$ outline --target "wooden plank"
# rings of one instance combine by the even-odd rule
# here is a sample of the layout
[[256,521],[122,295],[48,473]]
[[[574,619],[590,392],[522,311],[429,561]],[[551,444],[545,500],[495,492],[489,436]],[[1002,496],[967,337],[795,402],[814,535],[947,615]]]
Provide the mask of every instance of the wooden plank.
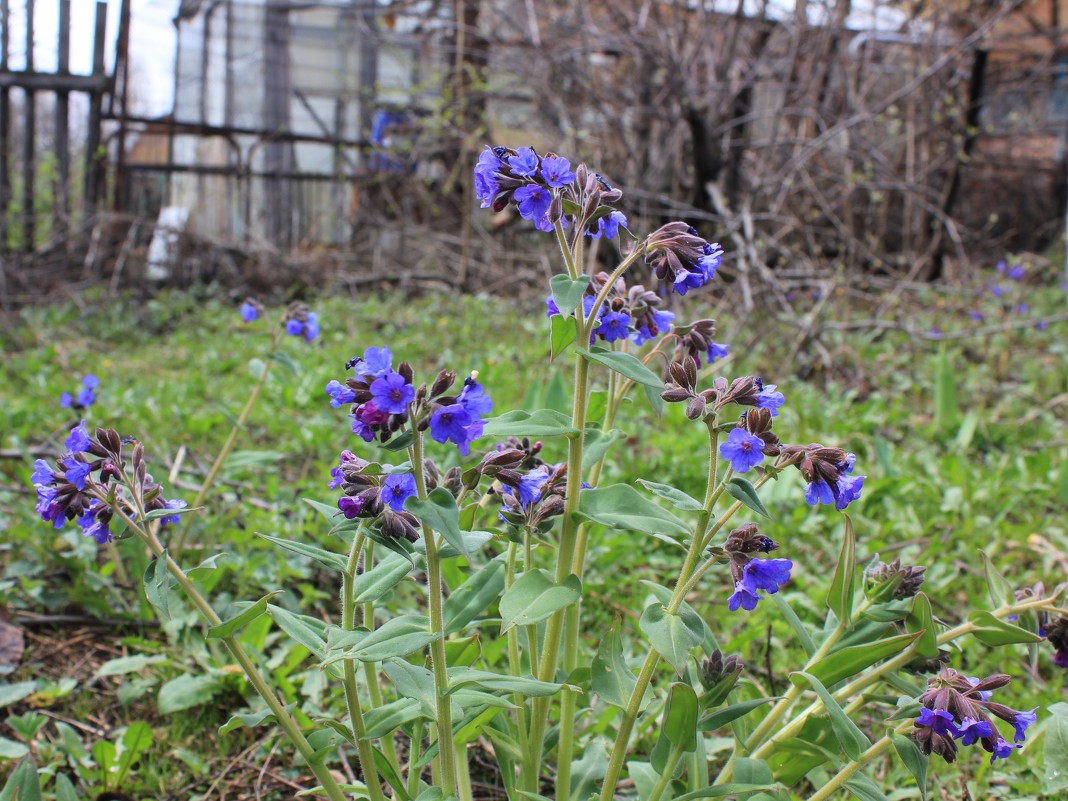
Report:
[[[6,254],[8,241],[8,205],[11,195],[11,186],[9,168],[10,124],[11,113],[10,92],[8,88],[0,86],[0,255]],[[0,64],[0,70],[6,71],[8,67],[9,29],[10,14],[9,0],[0,0]]]
[[95,75],[67,75],[21,70],[15,71],[0,68],[0,89],[20,88],[29,91],[46,91],[103,92],[108,86],[107,74]]
[[[54,231],[56,235],[63,236],[68,229],[70,214],[70,159],[69,136],[69,93],[65,91],[57,91],[55,111],[55,120],[54,145],[57,167],[57,178],[55,190]],[[70,0],[59,0],[58,74],[69,75],[70,57],[70,37],[71,5]]]
[[[23,146],[23,190],[22,195],[23,249],[28,253],[33,251],[35,246],[36,228],[35,208],[36,200],[35,193],[36,101],[34,89],[26,89],[25,100]],[[29,72],[34,71],[34,0],[26,0],[26,67]]]
[[[94,212],[103,189],[102,163],[98,151],[101,145],[101,125],[103,106],[103,89],[90,92],[87,137],[86,141],[84,194],[86,214],[90,215]],[[106,78],[104,63],[107,16],[107,2],[98,2],[96,6],[92,76]]]

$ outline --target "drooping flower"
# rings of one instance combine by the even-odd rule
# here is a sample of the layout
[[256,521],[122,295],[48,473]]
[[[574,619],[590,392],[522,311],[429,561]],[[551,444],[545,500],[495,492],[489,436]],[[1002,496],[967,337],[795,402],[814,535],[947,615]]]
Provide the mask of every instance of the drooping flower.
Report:
[[77,519],[77,523],[82,529],[83,536],[94,538],[99,546],[112,541],[113,537],[109,528],[110,517],[107,513],[108,507],[94,502],[87,512]]
[[316,313],[309,310],[306,304],[295,302],[287,308],[283,323],[287,334],[294,337],[302,336],[308,344],[315,339],[320,332],[320,324]]
[[500,187],[495,175],[502,169],[501,160],[495,155],[492,149],[488,147],[481,152],[474,171],[475,179],[475,195],[480,202],[481,208],[491,208],[494,199],[500,191]]
[[90,464],[72,458],[61,461],[61,466],[66,468],[64,477],[79,490],[85,490],[85,482],[91,471]]
[[710,342],[707,353],[707,360],[708,364],[711,364],[718,359],[726,357],[729,352],[729,343],[720,343]]
[[925,727],[930,728],[935,734],[953,736],[957,736],[957,729],[952,714],[944,710],[939,709],[935,710],[924,707],[920,711],[919,715],[915,722],[916,727]]
[[454,403],[442,407],[434,411],[431,417],[429,425],[432,438],[439,443],[444,443],[450,441],[457,445],[463,455],[468,455],[471,438],[468,432],[474,421],[471,415],[460,403]]
[[1025,736],[1024,732],[1037,721],[1037,717],[1036,713],[1037,707],[1027,711],[1021,711],[1016,713],[1012,722],[1014,729],[1014,742],[1022,744],[1025,740]]
[[387,477],[383,484],[381,492],[382,501],[392,509],[398,512],[403,511],[405,501],[417,493],[415,479],[412,474],[394,474]]
[[350,389],[336,380],[330,380],[325,387],[325,393],[331,397],[330,403],[331,407],[336,408],[353,403],[355,400],[355,393]]
[[764,457],[763,451],[764,442],[761,438],[750,433],[741,427],[732,430],[727,439],[720,447],[720,456],[729,462],[733,470],[738,473],[745,473],[762,461]]
[[614,239],[618,234],[619,227],[627,228],[628,224],[626,216],[620,211],[615,210],[604,216],[597,219],[597,227],[595,231],[587,231],[587,235],[594,239],[600,239],[602,236],[608,239]]
[[376,379],[371,383],[370,388],[374,405],[377,409],[390,414],[404,414],[407,410],[407,405],[415,398],[415,390],[400,373],[390,372]]
[[1011,744],[1002,738],[996,737],[991,752],[990,764],[992,764],[998,759],[1005,759],[1009,757],[1013,751],[1022,747],[1020,744]]
[[85,428],[85,421],[83,420],[71,430],[70,435],[65,441],[65,446],[71,454],[77,454],[86,452],[89,448],[90,444],[90,439]]
[[[961,739],[961,744],[965,746],[972,745],[982,738],[993,736],[993,729],[990,722],[969,717],[964,717],[959,727],[955,727]],[[949,717],[952,726],[952,716],[945,712],[941,712],[941,714]],[[929,712],[933,711],[924,708],[921,712]]]
[[783,405],[785,400],[783,393],[777,391],[777,385],[773,384],[765,385],[761,384],[761,389],[756,402],[757,407],[768,409],[771,413],[773,417],[778,416],[778,411]]
[[758,591],[762,590],[771,594],[777,593],[781,586],[789,581],[793,563],[788,559],[750,559],[741,570],[741,579],[736,581],[734,594],[729,598],[728,606],[731,611],[736,611],[739,607],[751,612],[762,598]]
[[337,503],[339,509],[347,519],[354,519],[358,517],[363,508],[364,504],[363,498],[359,497],[342,496]]
[[34,464],[35,469],[30,481],[35,486],[40,485],[50,485],[54,480],[54,471],[50,464],[44,459],[37,459]]
[[[174,510],[185,509],[189,505],[185,500],[179,499],[171,499],[164,502],[164,508]],[[181,515],[177,514],[163,516],[159,518],[160,525],[176,524],[180,522]]]

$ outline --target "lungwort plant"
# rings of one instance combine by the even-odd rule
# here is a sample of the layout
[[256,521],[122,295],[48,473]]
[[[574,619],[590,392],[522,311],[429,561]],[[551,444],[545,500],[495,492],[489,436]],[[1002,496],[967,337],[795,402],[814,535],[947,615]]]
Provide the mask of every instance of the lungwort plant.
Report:
[[[789,542],[777,543],[758,527],[768,513],[760,492],[787,471],[798,470],[806,486],[803,501],[836,516],[861,499],[865,478],[853,454],[834,444],[793,442],[777,425],[785,395],[755,375],[717,376],[715,362],[727,353],[710,319],[680,323],[665,302],[713,282],[723,251],[682,221],[669,223],[640,239],[617,206],[622,193],[590,170],[556,155],[497,147],[483,151],[474,172],[481,205],[499,212],[509,206],[559,243],[562,271],[551,280],[547,322],[550,357],[572,363],[571,410],[498,411],[475,371],[421,376],[385,343],[365,343],[326,390],[330,405],[348,415],[329,483],[331,502],[307,501],[323,515],[324,535],[315,543],[264,536],[282,551],[313,559],[338,577],[341,616],[329,622],[282,607],[268,594],[224,621],[199,584],[211,560],[194,576],[172,556],[181,555],[181,515],[199,511],[212,477],[191,506],[165,498],[140,443],[122,440],[115,430],[74,428],[57,462],[39,461],[33,476],[41,517],[58,527],[71,520],[101,543],[136,536],[153,555],[144,590],[162,617],[182,591],[203,617],[207,637],[224,645],[265,703],[260,713],[240,716],[226,725],[279,725],[319,783],[313,791],[330,798],[473,799],[472,751],[491,755],[509,800],[608,801],[619,796],[651,801],[724,797],[817,801],[850,793],[864,800],[885,798],[865,769],[896,755],[925,794],[928,759],[1010,758],[1038,718],[1006,675],[973,677],[959,670],[972,650],[1056,640],[1056,664],[1066,663],[1064,587],[1015,589],[987,562],[991,603],[949,624],[935,619],[923,586],[925,567],[876,561],[858,570],[853,524],[846,515],[839,544],[821,625],[805,625],[778,591],[797,576]],[[649,478],[606,484],[606,464],[626,435],[619,429],[631,394],[644,395],[659,416],[666,404],[682,404],[689,423],[703,431],[707,481],[697,497]],[[635,549],[668,547],[679,556],[673,572],[648,585],[648,604],[592,635],[583,625],[584,594],[613,595],[586,573],[591,544],[626,531]],[[296,642],[344,694],[344,714],[302,728],[291,705],[242,641],[242,628],[263,614]],[[805,655],[779,693],[768,671],[747,669],[738,654],[723,653],[718,638],[744,617],[795,637]],[[319,331],[316,316],[301,308],[288,311],[282,330],[309,340]],[[362,784],[341,784],[332,768],[339,747],[355,750]],[[586,269],[596,239],[622,257],[611,274]],[[240,312],[251,325],[264,311],[251,301]]]

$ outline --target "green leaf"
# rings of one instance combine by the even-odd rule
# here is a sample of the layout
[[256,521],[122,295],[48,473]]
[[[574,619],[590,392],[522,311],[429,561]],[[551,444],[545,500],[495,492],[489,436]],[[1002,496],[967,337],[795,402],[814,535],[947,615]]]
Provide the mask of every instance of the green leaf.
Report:
[[553,299],[561,315],[565,317],[577,309],[590,282],[589,276],[584,275],[576,280],[571,280],[567,275],[559,274],[552,277],[549,282]]
[[503,624],[502,633],[517,625],[530,625],[546,619],[555,612],[577,602],[581,595],[581,582],[576,576],[570,575],[559,585],[554,582],[553,578],[545,569],[527,570],[504,594],[499,605]]
[[828,605],[840,621],[847,622],[851,619],[853,610],[856,557],[856,541],[852,521],[848,514],[843,514],[845,521],[843,540],[837,565],[832,580],[828,596]]
[[627,665],[622,652],[622,641],[614,625],[601,640],[591,668],[591,689],[607,703],[625,710],[637,682],[635,675]]
[[229,555],[226,553],[216,553],[204,559],[195,567],[185,572],[187,576],[192,577],[202,571],[209,572],[218,568],[218,561]]
[[930,602],[924,592],[920,592],[914,597],[912,609],[905,621],[907,632],[921,634],[917,641],[917,654],[925,658],[934,658],[938,655],[937,635]]
[[560,412],[547,409],[541,409],[533,412],[514,410],[486,421],[484,431],[484,436],[498,438],[513,436],[521,437],[526,436],[536,437],[557,436],[573,437],[580,432],[574,428],[570,417]]
[[325,623],[309,616],[296,614],[275,605],[268,604],[268,613],[279,627],[297,642],[307,648],[316,658],[321,660],[326,657]]
[[871,744],[867,738],[845,712],[822,683],[814,676],[803,671],[798,671],[790,675],[791,681],[799,683],[798,679],[803,679],[808,683],[820,698],[830,717],[832,729],[838,742],[845,754],[855,761],[859,760],[861,755]]
[[500,559],[495,559],[473,573],[460,587],[453,591],[443,605],[443,623],[446,634],[454,633],[463,629],[500,596],[504,588],[505,580],[505,565]]
[[410,698],[402,698],[398,700],[364,712],[365,734],[364,739],[370,740],[388,736],[401,726],[424,716],[424,706],[420,701]]
[[161,556],[153,559],[146,568],[143,581],[147,599],[156,610],[161,622],[167,622],[171,620],[169,599],[170,591],[170,575],[166,565],[167,553],[165,549]]
[[586,798],[599,787],[607,772],[608,761],[603,740],[598,738],[587,743],[581,758],[572,763],[571,792],[569,798]]
[[918,633],[910,633],[841,649],[823,658],[810,668],[810,673],[817,678],[825,685],[832,685],[842,680],[855,675],[876,662],[901,652],[922,635]]
[[797,636],[807,656],[811,657],[816,651],[816,645],[807,629],[781,593],[776,593],[768,596],[777,607],[780,613]]
[[20,762],[11,773],[0,794],[0,801],[41,801],[41,791],[37,771],[31,759],[27,758]]
[[197,507],[169,508],[157,509],[147,512],[143,518],[143,522],[147,522],[153,520],[174,515],[180,515],[202,510],[204,507]]
[[583,454],[583,467],[586,471],[603,458],[613,444],[626,438],[626,433],[619,429],[612,429],[606,432],[596,427],[591,427],[586,430]]
[[529,676],[513,676],[509,674],[501,674],[464,667],[448,668],[450,691],[472,684],[492,692],[518,692],[531,697],[541,697],[553,695],[567,686],[578,692],[579,687],[542,681]]
[[414,665],[404,660],[394,659],[383,664],[383,670],[393,683],[398,695],[420,701],[423,706],[424,714],[433,717],[436,713],[436,693],[433,672],[420,665]]
[[1007,605],[1013,605],[1016,601],[1014,588],[995,567],[988,554],[980,549],[987,581],[987,588],[994,609]]
[[766,784],[755,784],[736,782],[707,787],[675,797],[674,801],[694,801],[705,798],[717,798],[728,795],[734,795],[740,798],[749,796],[754,793],[774,790],[775,786],[770,778]]
[[752,785],[758,784],[769,785],[774,781],[772,771],[763,760],[752,758],[739,758],[734,761],[733,775],[739,782]]
[[409,573],[413,567],[411,559],[401,554],[390,552],[371,568],[353,579],[354,603],[365,603],[377,601],[402,581]]
[[0,685],[0,708],[16,703],[28,697],[38,690],[38,681],[26,681],[12,684],[6,684]]
[[1064,766],[1068,764],[1068,703],[1058,702],[1047,707],[1051,715],[1047,723],[1044,735],[1044,769],[1041,776],[1043,792],[1050,794],[1068,788],[1068,772]]
[[738,501],[751,510],[771,520],[771,518],[752,484],[747,480],[738,476],[734,476],[726,484],[726,491]]
[[590,360],[601,364],[631,380],[638,384],[655,388],[662,391],[664,387],[664,382],[661,376],[651,370],[632,354],[620,351],[614,351],[598,346],[591,346],[589,350],[577,349],[578,353]]
[[325,566],[343,573],[347,571],[347,560],[341,555],[310,545],[300,542],[288,540],[256,532],[257,536],[289,551],[294,552],[312,559]]
[[550,320],[550,360],[554,360],[565,351],[575,340],[577,336],[578,325],[575,317],[552,316]]
[[219,678],[213,675],[198,675],[184,674],[166,683],[160,688],[157,700],[159,714],[168,714],[186,709],[206,703],[212,699],[222,688],[222,684]]
[[350,650],[339,656],[328,659],[324,664],[329,664],[339,660],[353,658],[365,662],[380,662],[393,657],[402,657],[421,649],[444,635],[430,631],[428,617],[420,615],[403,615],[388,621],[380,627],[362,637]]
[[633,486],[626,484],[616,484],[605,487],[584,490],[580,495],[577,516],[613,528],[659,534],[668,533],[683,535],[690,533],[690,527],[674,515],[643,496]]
[[301,371],[299,362],[288,352],[280,350],[276,350],[268,355],[267,359],[275,362],[293,376],[299,375]]
[[698,723],[698,730],[703,731],[714,731],[746,715],[753,710],[772,702],[776,701],[779,697],[771,697],[767,698],[758,698],[733,704],[718,710],[702,718]]
[[151,747],[154,742],[154,734],[152,728],[146,722],[138,721],[129,725],[121,740],[122,749],[118,756],[118,774],[114,780],[115,787],[122,786],[124,779],[140,755]]
[[682,491],[668,485],[641,479],[636,481],[650,492],[667,501],[682,511],[691,512],[697,512],[702,511],[703,507],[702,503]]
[[406,430],[392,437],[385,443],[379,442],[378,446],[384,450],[391,452],[401,452],[406,450],[415,440],[415,433],[411,430]]
[[29,753],[29,747],[21,742],[3,737],[0,737],[0,759],[9,760],[21,759]]
[[894,748],[902,762],[915,778],[923,801],[927,800],[926,779],[929,759],[922,752],[916,741],[909,737],[890,731],[889,736]]
[[666,403],[661,396],[662,389],[658,389],[648,385],[641,385],[645,395],[654,414],[658,420],[662,419],[666,405]]
[[993,646],[1022,643],[1032,643],[1041,642],[1043,638],[1028,630],[998,618],[986,611],[972,612],[968,617],[968,621],[977,627],[972,633],[975,638],[986,645]]
[[79,801],[79,797],[75,788],[69,778],[64,773],[57,773],[55,780],[55,801]]
[[206,637],[220,639],[229,637],[242,628],[266,612],[268,601],[283,591],[275,590],[257,601],[251,604],[237,615],[218,625],[210,627],[206,633]]
[[445,487],[438,487],[431,491],[426,499],[409,498],[405,504],[405,510],[413,514],[423,523],[443,535],[446,541],[470,561],[469,543],[459,528],[459,513],[454,496]]
[[688,616],[681,614],[668,614],[664,606],[657,601],[646,608],[639,622],[639,627],[659,654],[680,673],[684,670],[691,649],[702,643],[704,636],[703,625],[699,618],[695,621]]
[[675,682],[670,685],[667,704],[661,725],[664,734],[673,745],[685,752],[695,751],[697,746],[697,731],[698,701],[696,693],[690,686],[682,682]]
[[[240,727],[253,728],[258,726],[277,722],[276,718],[271,708],[264,708],[255,712],[239,714],[234,714],[218,731],[219,735],[224,735]],[[295,702],[285,707],[286,711],[291,712],[296,706]]]
[[934,418],[935,428],[939,431],[946,431],[956,425],[959,413],[957,397],[956,370],[944,345],[940,350],[937,368],[935,391],[935,414]]
[[121,675],[138,671],[150,665],[162,663],[169,663],[170,658],[162,654],[155,655],[137,655],[113,659],[102,664],[94,674],[96,678]]
[[844,787],[853,795],[861,801],[888,801],[887,797],[883,793],[880,788],[864,775],[858,774],[851,779],[844,783]]

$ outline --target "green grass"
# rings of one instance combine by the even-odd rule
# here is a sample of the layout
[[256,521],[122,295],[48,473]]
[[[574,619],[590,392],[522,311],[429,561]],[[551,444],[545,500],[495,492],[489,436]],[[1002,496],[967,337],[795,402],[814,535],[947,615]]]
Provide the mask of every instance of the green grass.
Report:
[[[757,373],[778,384],[788,400],[775,429],[789,442],[835,444],[857,453],[859,471],[868,475],[862,502],[851,508],[862,565],[875,555],[928,566],[926,590],[935,602],[935,615],[950,623],[986,598],[981,548],[1016,586],[1064,581],[1068,554],[1068,324],[1016,329],[964,340],[922,340],[894,331],[824,331],[821,342],[834,359],[829,366],[805,349],[779,373],[799,329],[787,322],[764,318],[737,331],[727,304],[688,296],[679,317],[716,316],[723,340],[736,343],[725,374]],[[282,587],[284,606],[320,616],[337,614],[333,577],[259,539],[256,532],[326,543],[321,518],[298,499],[331,500],[325,482],[341,448],[357,449],[342,411],[329,408],[322,387],[367,346],[386,343],[428,380],[438,369],[478,370],[499,411],[538,403],[567,385],[567,363],[545,367],[547,327],[537,300],[529,308],[486,298],[323,297],[311,301],[323,324],[323,336],[310,346],[287,340],[293,370],[277,366],[204,515],[189,515],[190,564],[220,549],[230,554],[206,582],[221,605]],[[109,425],[144,442],[151,470],[173,496],[191,498],[255,381],[249,362],[264,356],[263,325],[241,325],[235,307],[202,290],[140,302],[89,295],[75,304],[32,311],[1,335],[0,398],[6,419],[0,447],[17,451],[58,448],[74,420],[57,406],[58,395],[91,371],[101,379],[98,402],[87,414],[90,426]],[[104,709],[111,728],[148,720],[157,744],[140,758],[128,794],[210,781],[212,759],[253,747],[250,760],[264,759],[271,742],[257,744],[248,730],[216,736],[224,717],[198,709],[159,715],[154,699],[160,685],[188,672],[218,675],[216,700],[236,711],[242,707],[241,684],[224,675],[228,660],[203,639],[191,616],[163,632],[115,636],[115,645],[132,653],[163,653],[169,660],[123,678],[94,680],[84,667],[70,670],[79,682],[68,696],[43,704],[69,719],[90,720]],[[70,529],[56,533],[34,518],[30,456],[1,461],[0,608],[142,620],[154,617],[138,585],[148,559],[132,540],[119,542],[117,563]],[[606,532],[591,543],[584,622],[591,643],[620,616],[639,612],[648,593],[641,580],[671,585],[682,554],[671,546],[630,533]],[[764,529],[798,565],[784,597],[807,623],[823,619],[821,604],[837,556],[841,517],[803,504],[801,479],[791,470],[764,495],[774,519]],[[641,476],[699,495],[705,476],[704,433],[673,406],[658,420],[639,395],[617,423],[629,434],[612,452],[604,483]],[[752,617],[726,616],[730,579],[724,571],[707,577],[693,605],[724,627],[720,641],[782,687],[799,651],[788,627],[764,604]],[[908,296],[888,312],[918,331],[974,327],[966,312],[981,307],[990,321],[1016,319],[1008,304],[1026,298],[1031,320],[1064,312],[1066,295],[1050,279],[1016,289],[1020,297],[1001,301],[979,294]],[[243,639],[266,657],[282,690],[298,700],[306,718],[340,714],[338,689],[322,687],[322,674],[262,617]],[[1044,652],[1035,671],[1023,646],[994,651],[969,640],[952,663],[974,675],[1004,671],[1018,677],[1006,702],[1023,709],[1063,700],[1065,683]],[[1032,740],[1023,755],[991,770],[978,757],[963,760],[976,798],[1035,798],[1041,788],[1042,737]],[[39,758],[69,764],[55,727],[46,725],[36,742]],[[871,310],[836,296],[823,310],[824,320],[865,319]],[[937,786],[955,792],[958,767],[932,764]],[[898,768],[885,785],[914,786]],[[396,603],[420,603],[417,592],[400,591]],[[14,682],[36,678],[25,667],[7,678]],[[547,442],[548,458],[563,458],[562,446]],[[179,453],[183,459],[175,481],[166,478]],[[634,621],[623,621],[625,638],[637,639]],[[432,455],[455,461],[455,450],[439,448]]]

